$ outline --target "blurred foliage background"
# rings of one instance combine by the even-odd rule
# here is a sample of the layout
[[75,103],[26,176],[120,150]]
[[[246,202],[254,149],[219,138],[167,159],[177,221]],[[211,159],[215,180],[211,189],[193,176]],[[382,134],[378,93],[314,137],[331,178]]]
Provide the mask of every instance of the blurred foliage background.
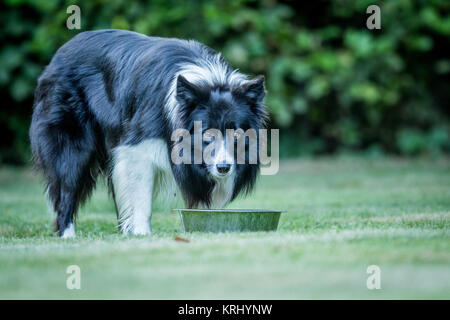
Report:
[[[281,156],[310,155],[341,152],[359,152],[378,155],[387,153],[405,155],[450,153],[449,114],[450,89],[449,85],[450,65],[449,45],[450,33],[450,2],[446,0],[396,0],[388,1],[358,0],[312,1],[302,5],[297,1],[254,0],[190,1],[155,0],[149,1],[102,0],[70,1],[28,0],[3,0],[0,6],[0,163],[29,163],[28,127],[32,111],[33,92],[39,75],[59,46],[79,32],[96,29],[115,28],[132,30],[149,35],[195,39],[221,51],[234,67],[252,75],[262,74],[266,76],[268,95],[266,101],[272,116],[271,128],[280,128]],[[74,3],[81,8],[81,30],[66,29],[66,8]],[[381,30],[366,29],[367,7],[375,3],[381,7]]]

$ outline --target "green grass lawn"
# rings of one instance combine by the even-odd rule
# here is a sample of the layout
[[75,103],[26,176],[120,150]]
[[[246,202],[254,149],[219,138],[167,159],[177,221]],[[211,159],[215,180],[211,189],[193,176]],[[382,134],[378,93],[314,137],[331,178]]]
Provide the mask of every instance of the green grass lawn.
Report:
[[[76,240],[59,240],[53,232],[52,218],[47,210],[41,178],[28,169],[0,168],[0,298],[72,298],[172,298],[176,299],[255,298],[281,299],[322,298],[426,298],[450,299],[450,162],[448,158],[428,160],[365,159],[355,158],[308,159],[281,162],[279,175],[261,177],[254,194],[231,204],[231,208],[270,208],[288,210],[281,217],[278,231],[266,233],[219,234],[183,234],[178,216],[164,209],[156,210],[152,218],[153,235],[146,237],[124,237],[117,232],[115,210],[102,182],[90,201],[79,213]],[[66,267],[77,264],[81,269],[81,290],[67,290],[66,285]],[[367,267],[373,263],[381,268],[381,290],[367,290]],[[189,239],[188,243],[173,240],[177,235]]]

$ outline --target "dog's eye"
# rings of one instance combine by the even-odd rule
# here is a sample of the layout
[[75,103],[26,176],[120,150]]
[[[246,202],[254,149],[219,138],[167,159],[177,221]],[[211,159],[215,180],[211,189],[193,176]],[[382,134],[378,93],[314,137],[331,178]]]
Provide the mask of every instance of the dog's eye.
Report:
[[233,135],[235,139],[239,139],[242,135],[243,134],[239,131],[235,131]]
[[215,140],[215,136],[213,132],[207,131],[205,131],[203,135],[203,140],[206,142],[213,142]]

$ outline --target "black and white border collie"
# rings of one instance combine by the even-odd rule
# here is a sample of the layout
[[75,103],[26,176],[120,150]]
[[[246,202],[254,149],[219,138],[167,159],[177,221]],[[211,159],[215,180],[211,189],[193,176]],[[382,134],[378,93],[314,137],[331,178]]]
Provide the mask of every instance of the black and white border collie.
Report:
[[265,94],[263,76],[250,80],[244,75],[231,68],[219,53],[200,43],[172,38],[150,37],[133,32],[117,30],[101,30],[80,33],[60,48],[40,77],[35,94],[34,109],[30,131],[30,137],[34,163],[45,175],[48,199],[57,216],[56,227],[60,237],[75,237],[74,222],[78,208],[91,193],[99,173],[106,173],[115,203],[120,228],[124,234],[145,235],[151,232],[150,223],[153,197],[158,193],[173,195],[179,190],[188,207],[216,208],[224,206],[241,193],[246,193],[252,189],[259,170],[259,158],[256,164],[240,164],[235,161],[236,154],[231,155],[222,149],[214,154],[213,165],[202,163],[174,164],[170,157],[171,152],[177,142],[170,139],[174,130],[182,128],[192,132],[194,121],[201,121],[203,130],[213,128],[225,133],[225,129],[259,129],[264,127],[268,115],[262,101]]

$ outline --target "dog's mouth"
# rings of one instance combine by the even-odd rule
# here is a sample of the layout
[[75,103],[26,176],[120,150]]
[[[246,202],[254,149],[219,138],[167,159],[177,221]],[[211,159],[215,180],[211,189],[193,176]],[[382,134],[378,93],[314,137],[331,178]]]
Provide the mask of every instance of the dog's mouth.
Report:
[[222,164],[218,165],[207,165],[206,167],[208,172],[213,178],[218,179],[224,179],[232,175],[235,169],[233,164]]

